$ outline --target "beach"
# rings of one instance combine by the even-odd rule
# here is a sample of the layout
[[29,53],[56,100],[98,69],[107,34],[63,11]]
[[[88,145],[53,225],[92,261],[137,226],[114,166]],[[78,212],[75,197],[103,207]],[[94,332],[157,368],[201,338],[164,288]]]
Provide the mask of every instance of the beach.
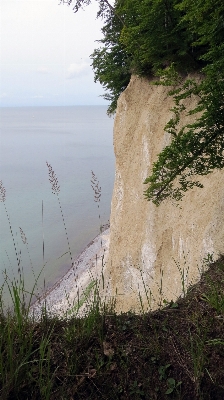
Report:
[[99,281],[102,275],[102,271],[105,267],[107,261],[109,246],[109,239],[110,229],[108,228],[96,237],[96,238],[91,241],[85,249],[74,262],[71,268],[67,273],[36,301],[32,305],[30,309],[30,313],[35,319],[39,319],[42,313],[42,310],[45,309],[47,314],[53,316],[68,317],[75,314],[80,315],[84,313],[86,300],[89,296],[96,281]]

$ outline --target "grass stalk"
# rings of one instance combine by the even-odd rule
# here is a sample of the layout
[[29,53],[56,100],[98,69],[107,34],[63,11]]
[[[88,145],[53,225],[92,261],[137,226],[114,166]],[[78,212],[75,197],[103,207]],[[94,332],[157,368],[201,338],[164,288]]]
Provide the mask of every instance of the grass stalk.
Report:
[[68,235],[64,216],[60,199],[59,195],[60,191],[60,187],[59,184],[58,179],[51,165],[47,162],[46,162],[48,169],[49,180],[51,184],[53,194],[56,194],[58,202],[61,215],[65,232],[67,243],[71,261],[71,264],[73,264],[73,259]]
[[[10,281],[6,271],[4,284],[0,289],[0,396],[1,400],[24,399],[40,400],[85,399],[95,400],[99,398],[110,400],[119,399],[154,400],[164,400],[168,399],[181,400],[187,399],[220,400],[224,399],[224,333],[223,329],[224,313],[223,301],[224,295],[224,257],[211,265],[203,275],[199,283],[187,291],[188,268],[179,269],[182,287],[184,296],[171,303],[165,302],[166,307],[162,309],[163,301],[163,270],[160,270],[159,294],[159,310],[150,312],[152,294],[146,286],[142,270],[141,274],[143,293],[139,285],[139,299],[142,313],[137,315],[130,312],[119,315],[115,314],[113,301],[105,303],[105,297],[101,297],[102,289],[107,291],[109,283],[105,282],[103,256],[101,272],[96,278],[92,276],[88,287],[78,294],[78,300],[70,305],[70,309],[63,315],[53,316],[49,315],[46,303],[42,310],[41,318],[37,321],[31,316],[30,309],[31,300],[35,293],[38,276],[30,293],[26,290],[23,271],[19,255],[19,265],[18,278]],[[55,194],[59,194],[60,189],[57,178],[51,167],[48,163],[50,181]],[[7,287],[12,299],[12,308],[7,308],[4,303],[3,295],[4,287]],[[94,174],[93,184],[99,202],[101,192],[97,178]],[[1,182],[0,189],[0,200],[5,203],[5,190]],[[59,201],[61,215],[65,227],[65,221]],[[71,252],[66,229],[65,231],[71,257]],[[25,241],[24,232],[20,231]],[[67,293],[68,303],[71,301]],[[146,310],[144,303],[146,298]]]

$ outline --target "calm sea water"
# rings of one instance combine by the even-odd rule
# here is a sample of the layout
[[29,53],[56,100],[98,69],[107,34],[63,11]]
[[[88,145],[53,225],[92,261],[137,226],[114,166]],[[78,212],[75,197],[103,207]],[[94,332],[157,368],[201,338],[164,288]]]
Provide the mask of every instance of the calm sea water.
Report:
[[[10,220],[17,250],[24,273],[26,284],[28,288],[32,287],[34,280],[33,271],[36,277],[45,263],[45,267],[40,280],[39,287],[43,286],[44,278],[49,286],[56,282],[71,266],[63,223],[57,198],[51,191],[46,162],[50,163],[57,176],[60,187],[60,198],[73,257],[76,258],[89,242],[99,233],[100,223],[106,223],[109,219],[114,176],[114,158],[112,141],[113,119],[106,116],[106,106],[77,106],[73,107],[0,108],[0,177],[6,190],[6,205]],[[12,237],[3,203],[0,203],[0,261],[1,265],[0,284],[4,281],[4,270],[10,278],[18,276],[18,267]],[[94,193],[91,187],[91,170],[93,170],[100,183],[102,194],[99,209],[94,201]],[[20,226],[25,233],[28,244],[23,243],[20,233]],[[44,243],[44,260],[43,257],[43,241]]]

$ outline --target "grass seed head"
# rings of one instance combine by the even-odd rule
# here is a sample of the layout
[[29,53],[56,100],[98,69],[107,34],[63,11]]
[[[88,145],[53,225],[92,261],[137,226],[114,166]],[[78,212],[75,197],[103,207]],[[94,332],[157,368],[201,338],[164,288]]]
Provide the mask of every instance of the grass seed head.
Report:
[[49,180],[51,184],[52,188],[52,192],[53,194],[57,194],[60,193],[60,188],[57,177],[51,165],[47,162],[46,162],[48,169]]
[[3,187],[3,183],[4,182],[0,181],[0,200],[1,202],[5,202],[6,196],[6,190],[4,186]]

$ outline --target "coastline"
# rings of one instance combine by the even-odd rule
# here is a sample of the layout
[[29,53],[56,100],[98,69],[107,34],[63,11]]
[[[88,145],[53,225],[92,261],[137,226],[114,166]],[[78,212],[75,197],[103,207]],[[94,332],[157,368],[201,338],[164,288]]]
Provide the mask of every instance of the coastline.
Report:
[[109,247],[109,242],[110,228],[107,227],[103,232],[98,235],[90,242],[76,259],[73,264],[73,265],[66,274],[62,277],[38,299],[30,306],[30,314],[36,319],[40,318],[43,309],[45,309],[47,314],[52,316],[57,315],[62,317],[70,313],[72,309],[76,309],[77,305],[85,291],[91,283],[100,277],[107,260]]

